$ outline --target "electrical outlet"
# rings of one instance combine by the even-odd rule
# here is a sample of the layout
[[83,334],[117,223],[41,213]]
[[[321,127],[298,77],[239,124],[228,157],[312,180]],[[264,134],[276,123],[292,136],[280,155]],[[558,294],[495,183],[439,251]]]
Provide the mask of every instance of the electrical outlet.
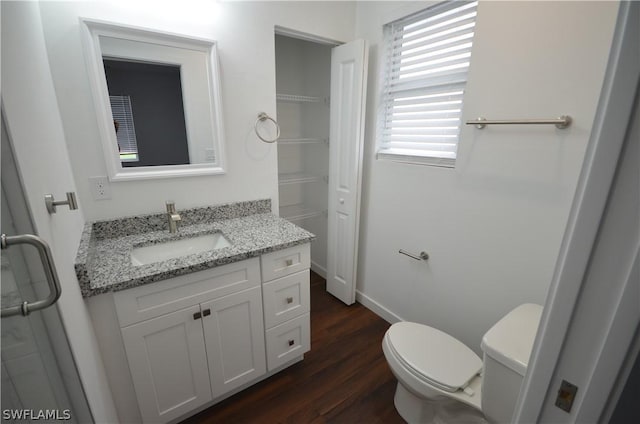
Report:
[[111,192],[109,182],[107,176],[99,176],[95,177],[91,177],[89,178],[92,196],[94,200],[103,200],[111,198]]

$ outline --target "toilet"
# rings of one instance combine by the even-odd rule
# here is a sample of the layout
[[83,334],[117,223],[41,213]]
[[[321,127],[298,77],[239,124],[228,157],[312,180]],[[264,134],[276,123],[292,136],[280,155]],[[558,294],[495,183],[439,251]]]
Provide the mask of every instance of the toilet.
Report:
[[410,423],[507,423],[511,421],[521,384],[525,374],[543,307],[535,304],[524,304],[515,308],[494,325],[483,337],[481,345],[483,360],[468,347],[448,334],[426,325],[410,322],[395,323],[387,330],[382,343],[383,351],[392,372],[398,381],[394,399],[395,407],[403,419]]

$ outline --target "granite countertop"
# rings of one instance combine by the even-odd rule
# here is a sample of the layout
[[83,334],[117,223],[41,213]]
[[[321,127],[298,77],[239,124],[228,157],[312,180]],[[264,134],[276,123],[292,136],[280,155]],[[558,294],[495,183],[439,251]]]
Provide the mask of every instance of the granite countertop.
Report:
[[[122,290],[242,260],[311,241],[315,238],[313,234],[271,213],[269,199],[178,211],[182,218],[178,233],[170,234],[165,213],[87,223],[81,239],[75,265],[76,272],[83,297],[89,297],[104,293]],[[227,247],[140,266],[133,266],[130,256],[133,248],[196,236],[220,232],[232,243]]]

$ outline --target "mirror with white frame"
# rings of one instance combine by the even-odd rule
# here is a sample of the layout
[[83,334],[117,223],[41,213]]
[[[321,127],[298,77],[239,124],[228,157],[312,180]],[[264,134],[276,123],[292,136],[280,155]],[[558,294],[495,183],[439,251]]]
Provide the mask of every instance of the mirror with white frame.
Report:
[[216,45],[213,41],[88,19],[80,19],[84,34],[87,63],[108,175],[111,181],[217,174],[225,173],[220,88]]

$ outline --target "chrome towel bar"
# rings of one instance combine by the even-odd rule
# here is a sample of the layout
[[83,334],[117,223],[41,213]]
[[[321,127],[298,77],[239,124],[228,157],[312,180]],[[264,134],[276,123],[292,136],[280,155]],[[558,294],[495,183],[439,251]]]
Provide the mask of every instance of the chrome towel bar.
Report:
[[487,119],[480,117],[475,120],[470,120],[465,123],[468,125],[475,125],[477,129],[483,129],[487,125],[554,125],[559,129],[565,129],[570,126],[572,122],[572,118],[567,115],[563,115],[554,119],[527,119],[499,120]]

